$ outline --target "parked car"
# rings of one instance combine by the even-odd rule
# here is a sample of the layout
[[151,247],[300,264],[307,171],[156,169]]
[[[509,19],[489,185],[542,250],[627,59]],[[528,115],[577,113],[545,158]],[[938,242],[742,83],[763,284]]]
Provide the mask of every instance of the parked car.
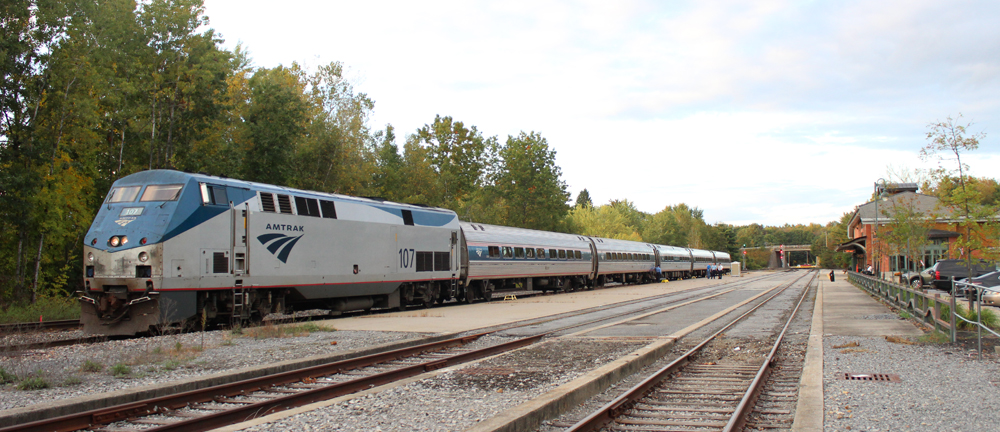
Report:
[[[981,299],[982,305],[996,306],[1000,306],[1000,271],[995,271],[973,278],[971,283],[986,288],[990,288],[994,290],[986,289],[982,290]],[[970,286],[967,290],[971,290]]]
[[[908,281],[911,286],[915,288],[921,288],[927,286],[951,292],[951,277],[958,279],[969,277],[969,269],[965,260],[949,259],[947,260],[941,260],[917,274],[911,274]],[[982,260],[977,260],[972,262],[972,277],[981,276],[996,271],[997,269],[994,263]]]

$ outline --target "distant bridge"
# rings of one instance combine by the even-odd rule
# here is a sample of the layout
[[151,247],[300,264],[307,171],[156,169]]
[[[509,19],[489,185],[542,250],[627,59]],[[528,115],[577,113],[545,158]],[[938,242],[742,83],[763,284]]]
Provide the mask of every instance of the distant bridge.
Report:
[[807,254],[807,262],[809,261],[808,254],[811,250],[811,245],[773,245],[773,246],[741,248],[741,252],[747,250],[770,249],[768,268],[788,268],[788,256],[786,253],[783,257],[780,252],[782,251],[789,252],[798,252],[805,251]]

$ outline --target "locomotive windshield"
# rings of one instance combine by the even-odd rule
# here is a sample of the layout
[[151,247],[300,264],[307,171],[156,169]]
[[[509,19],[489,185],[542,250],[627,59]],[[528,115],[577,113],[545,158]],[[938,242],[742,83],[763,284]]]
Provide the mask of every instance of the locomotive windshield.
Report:
[[109,194],[106,202],[110,203],[125,202],[130,202],[134,201],[142,186],[125,186],[123,187],[114,187]]
[[177,184],[175,185],[151,185],[147,186],[140,199],[141,202],[158,201],[172,201],[178,198],[183,185]]

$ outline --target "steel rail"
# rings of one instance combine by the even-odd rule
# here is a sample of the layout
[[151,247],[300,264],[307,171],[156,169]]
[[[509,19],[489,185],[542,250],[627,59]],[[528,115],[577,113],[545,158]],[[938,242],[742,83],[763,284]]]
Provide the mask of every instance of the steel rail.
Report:
[[803,275],[784,285],[775,287],[779,290],[747,311],[664,367],[631,388],[618,397],[611,401],[570,427],[567,431],[597,431],[630,409],[650,391],[663,380],[689,363],[691,358],[715,338],[744,319],[792,286],[807,275]]
[[0,324],[0,334],[5,334],[16,333],[26,331],[34,331],[48,329],[70,329],[79,328],[81,325],[80,320],[55,320],[51,321],[31,322],[20,323]]
[[814,273],[810,281],[806,284],[806,288],[800,298],[774,343],[770,352],[763,364],[762,364],[750,386],[739,403],[735,412],[723,430],[723,432],[727,432],[742,431],[746,423],[748,416],[753,409],[759,396],[762,392],[765,384],[770,376],[773,369],[776,354],[788,329],[793,321],[810,290],[808,288],[815,280],[818,273]]
[[[97,424],[105,424],[132,417],[154,414],[166,409],[174,409],[194,403],[209,402],[219,395],[239,395],[265,388],[302,381],[303,379],[333,374],[343,370],[354,369],[390,361],[431,351],[436,351],[466,344],[488,333],[483,333],[376,354],[255,378],[145,400],[133,403],[87,411],[54,418],[0,428],[0,432],[27,431],[72,431],[89,428]],[[533,343],[544,335],[524,339]],[[412,367],[423,370],[429,365],[425,363]],[[478,352],[473,351],[463,356]]]

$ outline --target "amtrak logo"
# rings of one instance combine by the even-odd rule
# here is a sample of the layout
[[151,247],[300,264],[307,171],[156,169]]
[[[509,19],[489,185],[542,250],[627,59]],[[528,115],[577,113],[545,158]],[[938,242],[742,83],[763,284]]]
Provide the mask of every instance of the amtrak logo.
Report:
[[476,251],[478,256],[481,257],[482,255],[482,251],[481,249],[477,249],[477,251]]
[[136,219],[132,218],[130,219],[120,219],[115,221],[115,223],[123,227]]
[[273,254],[283,263],[287,263],[287,258],[295,244],[299,241],[303,235],[295,237],[288,236],[283,234],[272,233],[270,234],[264,234],[257,237],[261,244],[266,246],[269,251]]

